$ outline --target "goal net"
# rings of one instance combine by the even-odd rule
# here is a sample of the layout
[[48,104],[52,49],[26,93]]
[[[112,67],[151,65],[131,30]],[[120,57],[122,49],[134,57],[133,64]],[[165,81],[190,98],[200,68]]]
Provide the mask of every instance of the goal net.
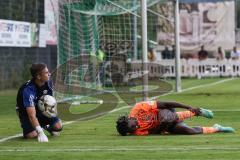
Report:
[[[99,99],[108,104],[121,100],[129,104],[133,104],[138,101],[142,100],[142,92],[143,88],[142,79],[143,74],[142,69],[142,38],[141,34],[142,30],[141,19],[141,0],[59,0],[58,45],[58,68],[55,75],[55,85],[58,99],[63,100],[74,100],[84,97],[88,97],[84,102],[95,100],[100,103]],[[148,88],[148,94],[150,98],[168,92],[172,90],[172,85],[162,79],[166,70],[160,63],[155,62],[158,58],[156,51],[158,43],[157,32],[164,30],[164,32],[173,31],[173,6],[169,1],[159,0],[147,0],[148,33],[148,59],[150,64],[148,68],[149,70],[148,75],[149,79]],[[162,27],[162,23],[172,24],[167,28]],[[169,46],[173,44],[173,40],[166,42]]]

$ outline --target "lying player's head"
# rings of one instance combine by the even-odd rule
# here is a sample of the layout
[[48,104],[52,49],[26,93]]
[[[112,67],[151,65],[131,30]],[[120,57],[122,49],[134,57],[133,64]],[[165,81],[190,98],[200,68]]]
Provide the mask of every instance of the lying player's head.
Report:
[[126,116],[122,116],[120,117],[119,117],[116,123],[117,123],[116,128],[120,135],[125,136],[129,133],[133,133],[138,127],[138,124],[136,119],[131,117],[129,118]]
[[50,74],[48,70],[47,65],[43,63],[33,63],[30,68],[30,72],[31,74],[33,79],[38,79],[44,81],[45,81],[49,80]]

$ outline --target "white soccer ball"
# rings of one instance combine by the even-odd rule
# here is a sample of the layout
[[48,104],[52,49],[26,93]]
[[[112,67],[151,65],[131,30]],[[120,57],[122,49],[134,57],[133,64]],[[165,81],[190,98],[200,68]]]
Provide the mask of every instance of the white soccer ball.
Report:
[[103,100],[99,100],[99,104],[103,104]]
[[38,102],[38,107],[39,109],[42,113],[44,115],[47,117],[51,118],[52,117],[56,117],[57,115],[57,104],[56,100],[53,96],[47,95],[43,95],[45,96],[42,96]]

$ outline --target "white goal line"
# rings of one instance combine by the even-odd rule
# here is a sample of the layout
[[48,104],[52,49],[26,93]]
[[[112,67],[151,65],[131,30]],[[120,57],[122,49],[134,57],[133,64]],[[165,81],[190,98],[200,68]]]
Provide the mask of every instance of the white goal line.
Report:
[[117,151],[194,151],[194,150],[196,151],[201,150],[199,151],[208,150],[227,151],[239,151],[240,149],[239,147],[166,147],[162,148],[158,147],[150,148],[152,147],[145,147],[137,148],[139,147],[133,148],[124,147],[110,148],[106,148],[102,147],[104,148],[61,148],[57,149],[41,148],[31,149],[33,148],[13,149],[0,149],[0,152],[97,152],[108,151],[112,152]]

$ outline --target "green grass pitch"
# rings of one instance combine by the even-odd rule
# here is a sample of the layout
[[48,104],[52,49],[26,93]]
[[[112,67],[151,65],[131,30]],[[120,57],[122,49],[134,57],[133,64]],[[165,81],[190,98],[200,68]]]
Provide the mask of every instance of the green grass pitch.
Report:
[[[204,135],[164,135],[144,136],[140,137],[134,136],[122,137],[118,135],[115,129],[115,122],[119,115],[129,112],[129,108],[123,109],[92,120],[87,121],[75,122],[64,126],[64,129],[60,137],[49,137],[50,143],[38,143],[37,140],[25,140],[20,137],[11,139],[0,143],[0,160],[10,160],[21,159],[26,160],[30,159],[39,160],[47,159],[66,160],[74,159],[81,160],[85,159],[90,160],[110,160],[123,160],[127,159],[150,160],[154,159],[165,160],[163,159],[172,160],[198,160],[202,159],[207,160],[221,160],[240,159],[240,128],[239,124],[240,120],[240,79],[226,80],[225,82],[213,85],[208,85],[216,82],[225,80],[220,78],[211,78],[202,80],[190,79],[183,79],[183,89],[185,89],[201,85],[204,86],[176,94],[171,94],[159,97],[159,100],[168,100],[180,102],[199,107],[204,107],[214,111],[214,118],[210,120],[202,117],[195,117],[186,121],[189,126],[211,126],[216,123],[227,126],[231,126],[236,129],[236,133],[223,133]],[[0,139],[1,139],[21,133],[21,129],[15,111],[15,107],[16,91],[0,91]],[[118,107],[126,106],[126,104],[120,103]]]

